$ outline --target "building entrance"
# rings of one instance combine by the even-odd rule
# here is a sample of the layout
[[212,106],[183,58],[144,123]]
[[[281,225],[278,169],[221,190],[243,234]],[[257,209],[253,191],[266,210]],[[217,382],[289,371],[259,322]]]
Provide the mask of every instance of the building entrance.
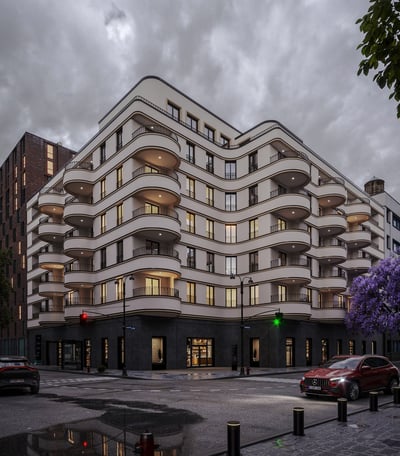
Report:
[[187,367],[210,367],[214,366],[214,358],[213,343],[213,339],[187,338]]

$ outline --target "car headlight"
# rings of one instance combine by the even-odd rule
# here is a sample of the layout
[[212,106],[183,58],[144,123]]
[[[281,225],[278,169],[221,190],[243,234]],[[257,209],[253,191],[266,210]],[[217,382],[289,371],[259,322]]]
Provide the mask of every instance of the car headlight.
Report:
[[342,383],[346,381],[346,378],[342,377],[335,377],[337,378],[332,378],[330,379],[330,383]]

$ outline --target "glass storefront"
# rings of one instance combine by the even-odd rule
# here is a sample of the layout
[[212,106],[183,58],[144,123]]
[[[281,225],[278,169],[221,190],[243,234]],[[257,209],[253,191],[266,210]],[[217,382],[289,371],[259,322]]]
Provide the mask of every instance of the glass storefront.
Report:
[[202,339],[204,338],[187,338],[187,359],[186,363],[187,367],[210,367],[214,366],[214,340],[211,338]]

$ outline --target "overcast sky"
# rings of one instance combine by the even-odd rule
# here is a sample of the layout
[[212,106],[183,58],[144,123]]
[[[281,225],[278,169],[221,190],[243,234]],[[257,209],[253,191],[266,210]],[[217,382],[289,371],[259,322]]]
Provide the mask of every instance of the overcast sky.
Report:
[[354,22],[368,10],[369,0],[57,0],[0,0],[0,164],[8,155],[26,130],[77,150],[97,131],[97,122],[130,88],[147,74],[161,77],[240,130],[245,131],[264,120],[277,119],[300,137],[304,143],[362,188],[365,182],[374,176],[385,179],[387,191],[400,201],[400,122],[396,117],[396,104],[370,78],[356,75],[361,56],[356,47],[363,38]]

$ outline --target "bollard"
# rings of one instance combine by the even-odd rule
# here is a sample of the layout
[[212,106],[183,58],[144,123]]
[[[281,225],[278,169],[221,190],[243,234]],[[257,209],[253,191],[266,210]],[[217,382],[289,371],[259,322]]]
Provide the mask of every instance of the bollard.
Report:
[[300,407],[296,407],[294,408],[293,409],[293,434],[297,436],[304,436],[304,408]]
[[240,421],[227,421],[227,431],[228,449],[227,456],[240,456]]
[[393,388],[393,398],[394,404],[400,404],[400,387],[398,386],[394,387]]
[[145,432],[140,434],[140,440],[135,446],[135,452],[136,454],[140,454],[142,456],[154,456],[154,452],[159,446],[154,443],[154,438],[152,433],[147,431]]
[[371,391],[369,394],[370,403],[369,408],[370,411],[373,412],[378,411],[378,392],[374,391]]
[[347,420],[347,399],[345,398],[338,398],[337,402],[338,404],[338,421],[342,422],[346,422]]
[[246,375],[249,376],[250,374],[250,367],[246,367]]

